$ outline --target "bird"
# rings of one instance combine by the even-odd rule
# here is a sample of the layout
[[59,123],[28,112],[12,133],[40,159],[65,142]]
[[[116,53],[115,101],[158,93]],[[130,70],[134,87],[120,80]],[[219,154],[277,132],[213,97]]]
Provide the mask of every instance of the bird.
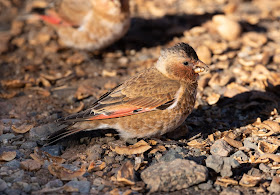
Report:
[[141,138],[158,137],[179,127],[186,119],[188,115],[192,112],[196,99],[198,80],[199,73],[209,70],[208,66],[199,59],[194,49],[186,43],[181,42],[169,48],[162,50],[160,56],[154,66],[143,71],[132,77],[103,95],[88,108],[84,110],[56,120],[62,124],[67,124],[65,128],[54,134],[49,137],[50,142],[55,142],[63,138],[81,131],[85,131],[101,129],[115,129],[124,140],[132,138]]
[[[104,49],[124,36],[128,30],[130,25],[130,21],[129,0],[57,0],[44,9],[44,14],[35,14],[40,19],[53,26],[59,37],[59,42],[64,46],[72,48],[88,50],[92,51]],[[41,8],[39,12],[43,12]]]

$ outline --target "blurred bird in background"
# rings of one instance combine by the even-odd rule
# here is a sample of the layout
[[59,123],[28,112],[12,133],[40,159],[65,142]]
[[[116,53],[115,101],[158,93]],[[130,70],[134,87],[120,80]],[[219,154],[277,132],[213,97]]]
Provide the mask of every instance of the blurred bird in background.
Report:
[[110,45],[123,37],[128,30],[130,25],[130,21],[129,0],[57,0],[44,9],[44,13],[39,15],[40,18],[47,23],[53,25],[59,36],[59,42],[63,45],[73,48],[91,50],[100,50]]
[[82,131],[113,128],[119,132],[121,137],[125,139],[130,138],[141,138],[162,135],[175,129],[180,126],[191,112],[194,106],[196,98],[197,82],[199,73],[206,71],[208,67],[204,63],[199,60],[197,55],[193,48],[185,43],[180,43],[170,48],[163,50],[158,60],[154,66],[134,76],[105,94],[88,109],[61,119],[58,121],[69,126],[49,137],[52,143],[53,142],[72,134]]

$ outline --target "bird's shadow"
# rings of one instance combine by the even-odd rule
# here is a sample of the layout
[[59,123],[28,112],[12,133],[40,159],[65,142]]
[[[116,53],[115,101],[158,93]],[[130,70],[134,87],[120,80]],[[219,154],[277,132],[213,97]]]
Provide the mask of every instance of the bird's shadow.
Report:
[[181,37],[185,31],[190,29],[196,26],[199,26],[205,22],[212,19],[212,16],[219,13],[207,13],[200,15],[190,14],[166,15],[160,18],[151,19],[147,19],[138,17],[131,18],[131,25],[127,34],[120,40],[111,46],[106,49],[106,51],[113,51],[119,49],[124,50],[129,49],[139,50],[143,48],[143,47],[148,48],[166,44],[170,41],[175,37]]
[[194,109],[190,116],[187,118],[186,122],[192,129],[189,133],[188,137],[192,137],[200,133],[205,138],[210,134],[216,131],[220,131],[221,132],[235,129],[244,127],[255,122],[259,117],[262,121],[267,119],[271,116],[271,112],[275,110],[273,109],[279,110],[280,102],[280,93],[276,93],[277,89],[280,89],[279,85],[268,89],[268,88],[264,91],[257,91],[255,90],[242,93],[236,95],[231,98],[225,97],[221,97],[217,104],[211,106],[207,105],[198,106],[198,108]]

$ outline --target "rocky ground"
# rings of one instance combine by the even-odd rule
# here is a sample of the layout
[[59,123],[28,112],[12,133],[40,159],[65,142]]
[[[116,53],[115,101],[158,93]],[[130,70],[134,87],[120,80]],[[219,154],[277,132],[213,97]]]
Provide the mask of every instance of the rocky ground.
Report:
[[[44,5],[43,1],[0,0],[0,83],[0,194],[56,194],[60,193],[87,194],[143,194],[147,193],[162,194],[264,194],[280,194],[280,188],[280,125],[279,107],[280,99],[280,2],[276,0],[231,1],[221,0],[175,0],[131,1],[132,24],[127,36],[102,52],[90,52],[65,48],[59,45],[57,41],[58,37],[52,27],[25,16],[33,7]],[[136,139],[123,142],[114,131],[88,132],[77,134],[52,145],[43,147],[45,143],[43,139],[52,131],[57,130],[57,126],[53,121],[58,118],[81,110],[87,107],[102,94],[138,72],[152,65],[157,60],[160,50],[182,41],[190,44],[197,52],[201,60],[210,65],[210,71],[200,76],[196,106],[194,110],[181,128],[181,132],[164,136],[160,139]]]

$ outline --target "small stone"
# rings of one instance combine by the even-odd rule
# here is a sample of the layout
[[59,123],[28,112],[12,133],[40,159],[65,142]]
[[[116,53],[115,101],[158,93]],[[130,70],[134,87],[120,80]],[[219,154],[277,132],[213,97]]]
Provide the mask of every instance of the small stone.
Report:
[[65,186],[68,186],[75,189],[78,189],[78,192],[83,193],[89,193],[90,189],[90,182],[88,181],[71,181],[67,183],[66,182]]
[[141,177],[148,186],[150,188],[150,192],[160,191],[164,191],[168,192],[171,191],[180,190],[188,187],[202,182],[206,180],[208,175],[208,171],[206,167],[197,164],[193,161],[181,159],[176,159],[170,162],[160,162],[153,165],[144,170],[141,174]]
[[21,146],[20,148],[25,149],[31,149],[37,147],[37,143],[35,142],[31,142],[33,141],[29,142],[24,142]]
[[60,156],[62,153],[63,147],[60,145],[52,145],[50,146],[46,146],[42,148],[41,149],[41,150],[46,152],[50,154],[51,155],[56,156]]
[[216,155],[210,155],[206,160],[206,166],[212,169],[217,173],[220,173],[221,169],[222,170],[224,162],[223,161],[223,157]]
[[11,139],[15,137],[15,135],[11,133],[7,133],[0,136],[0,142],[4,143]]
[[240,150],[231,155],[231,157],[234,157],[243,161],[248,161],[249,160],[248,156],[242,151]]
[[265,173],[271,172],[270,171],[270,167],[266,165],[263,163],[262,162],[259,166],[259,169]]
[[250,149],[257,150],[257,148],[258,148],[256,144],[252,143],[250,140],[246,139],[245,138],[243,144],[245,145],[243,146]]
[[254,176],[258,176],[257,177],[262,175],[259,169],[255,168],[251,168],[248,172],[248,175]]
[[13,184],[17,187],[15,188],[17,188],[23,191],[28,193],[29,192],[31,191],[31,187],[28,183],[20,181],[17,182]]
[[211,154],[216,155],[224,156],[228,156],[233,149],[228,143],[221,139],[220,139],[216,141],[215,141],[213,145],[210,148],[210,150]]
[[30,130],[29,135],[32,140],[36,140],[37,142],[38,138],[40,140],[44,140],[51,134],[58,131],[63,128],[67,126],[65,125],[59,125],[56,123],[49,123],[44,125],[36,127],[35,127]]
[[240,35],[242,31],[241,25],[237,22],[224,15],[215,15],[212,20],[213,22],[216,27],[216,29],[221,36],[225,39],[229,41],[232,41],[237,39]]
[[274,176],[270,185],[270,187],[268,187],[268,190],[271,192],[277,193],[277,195],[280,191],[280,177],[276,176],[275,177]]
[[15,159],[11,161],[4,164],[5,166],[13,168],[19,168],[20,166],[20,162],[17,160]]
[[241,192],[239,190],[230,188],[227,188],[223,189],[223,191],[219,194],[222,195],[241,195]]
[[182,155],[177,152],[176,150],[172,149],[170,149],[166,154],[161,157],[159,161],[170,162],[176,159],[183,159]]
[[212,55],[210,50],[207,46],[201,45],[203,46],[199,46],[196,50],[196,52],[200,60],[206,64],[210,65],[211,63],[211,59],[212,61],[211,57]]
[[0,192],[2,192],[8,187],[5,181],[1,179],[0,180]]
[[50,181],[47,183],[45,187],[48,188],[55,188],[62,187],[63,186],[63,182],[61,180],[57,179],[56,180]]
[[235,168],[239,166],[239,164],[234,158],[230,157],[224,157],[216,155],[210,155],[206,160],[206,166],[212,169],[217,173],[220,173],[222,177],[228,177],[232,176],[232,168]]
[[34,160],[29,159],[27,160],[26,160],[20,163],[21,168],[25,169],[23,170],[32,171],[36,171],[40,169],[41,168],[41,164],[38,162]]
[[208,183],[203,183],[198,185],[198,188],[202,190],[209,190],[213,188],[213,185],[211,183],[207,182]]
[[90,161],[94,161],[99,160],[101,159],[101,155],[103,152],[103,148],[102,150],[101,145],[97,144],[96,145],[90,146],[86,149],[87,159]]

